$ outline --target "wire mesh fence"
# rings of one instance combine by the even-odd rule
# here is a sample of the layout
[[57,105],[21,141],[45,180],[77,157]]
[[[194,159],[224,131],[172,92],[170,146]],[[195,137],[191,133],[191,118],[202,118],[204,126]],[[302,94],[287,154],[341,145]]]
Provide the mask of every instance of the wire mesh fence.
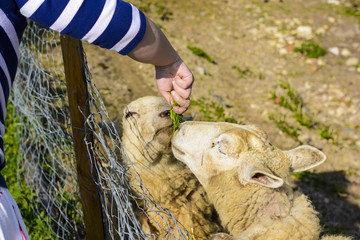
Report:
[[[18,183],[30,187],[35,194],[31,204],[35,216],[41,219],[45,235],[60,239],[84,239],[86,235],[86,230],[77,174],[72,130],[60,42],[60,35],[30,21],[21,45],[20,64],[11,99],[18,117],[17,138],[20,143],[20,149],[18,163]],[[151,195],[143,185],[138,174],[133,174],[135,171],[132,163],[126,155],[123,148],[120,134],[109,116],[84,59],[83,65],[89,97],[87,102],[90,112],[82,129],[88,157],[101,203],[102,218],[100,222],[104,225],[105,239],[190,239],[189,234],[175,218],[171,212],[158,206]],[[139,214],[148,216],[158,229],[155,233],[145,233],[138,219]],[[131,176],[132,181],[129,181],[129,169],[133,169]],[[92,134],[91,140],[85,136]],[[79,106],[80,111],[85,106]]]

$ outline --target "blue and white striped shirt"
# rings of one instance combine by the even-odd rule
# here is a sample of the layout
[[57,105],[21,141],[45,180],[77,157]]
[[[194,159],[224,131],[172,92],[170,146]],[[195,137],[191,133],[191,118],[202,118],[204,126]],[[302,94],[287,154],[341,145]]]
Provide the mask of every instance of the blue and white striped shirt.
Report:
[[25,28],[27,24],[27,18],[39,23],[56,31],[120,53],[126,55],[137,46],[144,36],[146,28],[146,21],[143,13],[129,3],[118,0],[0,0],[0,170],[5,166],[3,137],[5,130],[4,121],[5,121],[7,101],[9,97],[11,86],[15,77],[19,56],[19,45]]

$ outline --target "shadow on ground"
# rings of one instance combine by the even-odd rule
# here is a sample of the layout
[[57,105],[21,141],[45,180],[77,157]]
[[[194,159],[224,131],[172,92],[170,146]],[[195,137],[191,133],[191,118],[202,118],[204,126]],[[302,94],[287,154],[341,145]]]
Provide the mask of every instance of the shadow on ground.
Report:
[[351,236],[355,239],[360,239],[360,208],[355,204],[351,203],[348,199],[349,194],[347,190],[350,184],[351,184],[346,177],[346,173],[343,171],[336,171],[317,173],[307,171],[305,172],[293,174],[297,179],[296,184],[297,190],[299,190],[308,196],[319,213],[320,220],[324,230],[324,234],[341,234]]

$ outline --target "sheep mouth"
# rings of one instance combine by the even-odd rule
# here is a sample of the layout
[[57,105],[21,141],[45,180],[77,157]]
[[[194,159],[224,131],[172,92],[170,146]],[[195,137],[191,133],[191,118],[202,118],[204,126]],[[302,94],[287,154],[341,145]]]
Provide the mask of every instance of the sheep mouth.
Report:
[[185,154],[186,153],[182,151],[173,144],[171,146],[174,153],[176,153],[176,154],[184,156]]
[[155,133],[155,135],[157,135],[162,132],[165,131],[171,131],[173,127],[173,124],[169,124],[171,125],[168,125],[158,129],[157,130]]

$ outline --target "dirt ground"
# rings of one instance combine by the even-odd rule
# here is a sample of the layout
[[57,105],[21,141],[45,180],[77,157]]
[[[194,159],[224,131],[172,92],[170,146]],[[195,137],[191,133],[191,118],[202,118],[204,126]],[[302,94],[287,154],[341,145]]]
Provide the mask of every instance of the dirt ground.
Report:
[[[194,1],[156,0],[133,0],[132,3],[144,11],[164,32],[180,55],[194,73],[196,80],[193,86],[192,100],[197,100],[198,104],[191,107],[185,115],[199,120],[215,120],[234,119],[240,123],[259,125],[267,131],[273,143],[281,149],[289,149],[302,144],[310,144],[322,150],[327,156],[327,161],[314,170],[292,176],[293,186],[308,195],[319,212],[324,233],[345,234],[360,240],[360,63],[360,12],[356,1],[326,0],[314,0],[270,1],[266,3],[259,0],[198,0]],[[84,45],[90,69],[97,87],[100,91],[111,117],[115,119],[120,116],[124,105],[133,100],[146,95],[158,95],[156,87],[153,66],[138,63],[127,57],[94,46]],[[322,57],[312,58],[299,52],[301,44],[310,42],[318,44],[328,52]],[[193,53],[187,46],[195,46],[202,49],[215,60],[215,64]]]

